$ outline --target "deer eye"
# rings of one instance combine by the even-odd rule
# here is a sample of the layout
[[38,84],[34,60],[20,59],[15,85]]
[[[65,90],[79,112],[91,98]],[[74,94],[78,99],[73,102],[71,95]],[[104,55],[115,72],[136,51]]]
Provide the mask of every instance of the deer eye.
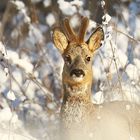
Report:
[[71,64],[71,60],[72,62],[70,55],[66,55],[64,58],[64,59],[67,64]]
[[88,57],[87,55],[86,60],[88,63],[91,59],[91,57],[89,56]]

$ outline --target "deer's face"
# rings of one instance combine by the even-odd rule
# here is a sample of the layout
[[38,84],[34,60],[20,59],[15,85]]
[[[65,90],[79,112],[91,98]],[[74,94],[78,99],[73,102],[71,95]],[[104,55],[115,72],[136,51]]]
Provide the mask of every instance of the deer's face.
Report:
[[67,46],[69,47],[64,51],[63,56],[62,54],[65,63],[64,64],[63,75],[63,79],[64,81],[72,84],[79,83],[84,83],[88,81],[92,78],[92,61],[93,55],[89,49],[86,43],[76,44],[78,43],[71,43]]
[[62,55],[65,63],[64,62],[63,77],[63,82],[75,85],[76,84],[82,84],[91,83],[92,79],[92,63],[93,55],[94,51],[100,47],[101,41],[103,38],[103,31],[101,27],[98,27],[93,33],[87,42],[84,42],[84,38],[85,30],[86,29],[85,25],[87,26],[88,19],[86,18],[83,19],[83,25],[82,23],[79,37],[75,35],[69,24],[69,22],[65,21],[65,27],[67,31],[67,36],[60,31],[59,30],[55,30],[53,36],[54,42],[56,47],[58,48]]

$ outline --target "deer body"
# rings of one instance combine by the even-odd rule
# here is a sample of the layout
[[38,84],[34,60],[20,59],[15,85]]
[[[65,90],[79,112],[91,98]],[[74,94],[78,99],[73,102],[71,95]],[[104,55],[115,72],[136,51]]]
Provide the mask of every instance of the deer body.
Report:
[[65,62],[62,76],[63,84],[64,95],[61,110],[61,121],[62,139],[65,140],[109,140],[140,140],[140,107],[134,104],[127,102],[117,102],[107,103],[100,105],[96,105],[91,102],[91,96],[92,74],[92,63],[93,55],[94,51],[100,47],[101,40],[102,40],[104,35],[103,31],[101,27],[97,27],[97,28],[93,33],[87,42],[84,41],[84,36],[86,32],[86,29],[88,25],[88,19],[83,17],[81,27],[79,32],[79,36],[75,35],[75,33],[70,26],[68,19],[64,20],[64,24],[66,32],[66,35],[59,30],[55,30],[53,35],[54,43],[61,53],[63,57]]

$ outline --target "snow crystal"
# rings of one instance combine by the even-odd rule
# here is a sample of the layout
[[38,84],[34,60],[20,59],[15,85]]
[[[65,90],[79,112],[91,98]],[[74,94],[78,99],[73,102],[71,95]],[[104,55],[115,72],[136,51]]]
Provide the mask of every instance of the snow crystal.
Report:
[[[127,52],[128,42],[128,37],[125,36],[121,34],[119,34],[118,33],[117,38],[116,42],[118,43],[116,43],[118,47],[122,52],[126,53]],[[125,29],[121,29],[122,32],[125,32],[123,30]],[[120,31],[120,28],[119,29]],[[124,40],[125,40],[125,41],[124,42]],[[123,47],[122,48],[122,46],[123,46]]]
[[[29,36],[27,39],[29,43],[30,43],[35,46],[37,46],[35,44],[39,43],[37,42],[42,42],[43,40],[43,36],[40,30],[34,25],[30,25]],[[31,48],[31,45],[30,46]]]
[[2,54],[5,54],[5,47],[1,41],[0,44],[0,52],[2,52]]
[[36,84],[34,82],[30,81],[28,84],[28,82],[24,85],[25,87],[24,88],[26,89],[26,93],[28,93],[27,96],[31,101],[35,96],[35,91],[37,88]]
[[15,64],[24,69],[26,73],[32,73],[33,69],[33,67],[32,63],[31,63],[24,59],[18,59]]
[[107,32],[108,32],[112,33],[113,31],[113,27],[112,26],[108,26],[107,28]]
[[132,64],[129,64],[126,68],[126,72],[130,79],[131,80],[138,81],[139,79],[138,74],[138,70],[136,66]]
[[4,68],[4,72],[6,73],[6,77],[8,75],[9,71],[9,69],[8,68]]
[[15,1],[11,1],[15,3],[13,4],[16,4],[18,10],[20,10],[24,8],[25,8],[25,4],[21,1],[17,1],[19,0]]
[[17,52],[11,50],[7,50],[7,55],[9,56],[9,60],[13,61],[13,62],[17,60],[18,58],[19,60],[19,56]]
[[79,20],[80,20],[78,16],[76,15],[72,17],[70,21],[71,26],[74,28],[79,27],[77,26],[81,26],[79,24]]
[[123,16],[126,22],[127,21],[128,23],[129,15],[128,8],[121,8],[123,9],[122,12]]
[[54,103],[48,103],[47,106],[49,109],[55,109],[55,107]]
[[96,28],[97,24],[95,21],[91,20],[89,20],[88,32],[89,31],[90,31],[94,28]]
[[96,92],[93,96],[93,103],[100,104],[104,102],[103,92],[101,91]]
[[14,101],[16,99],[15,95],[13,91],[9,91],[7,94],[6,98],[7,96],[7,100],[8,99],[12,101]]
[[63,0],[59,0],[57,1],[60,9],[63,13],[63,14],[68,15],[72,15],[77,12],[77,10],[75,6],[74,6],[69,2]]
[[105,25],[107,25],[111,19],[111,16],[109,14],[105,14],[102,18],[103,21],[101,22]]
[[105,1],[103,0],[101,0],[101,3],[102,9],[105,5]]
[[43,1],[44,7],[47,7],[51,5],[51,0],[45,0]]
[[93,70],[94,75],[94,79],[97,80],[101,78],[102,74],[101,73],[101,69],[98,64],[99,63],[94,63]]
[[32,63],[31,63],[25,59],[20,59],[17,53],[13,51],[9,50],[8,49],[7,53],[9,57],[9,60],[12,61],[13,64],[17,65],[25,70],[26,73],[32,73],[33,69],[33,67]]
[[139,33],[140,27],[140,19],[138,18],[136,18],[136,24],[135,37],[138,39],[136,40],[140,40],[140,31]]
[[125,53],[123,53],[119,48],[116,52],[117,61],[118,67],[119,68],[124,68],[126,66],[128,59]]
[[134,49],[134,53],[135,57],[140,59],[140,44],[137,44]]
[[47,15],[46,18],[46,22],[50,27],[55,24],[56,20],[55,21],[55,16],[51,13]]
[[[140,60],[136,58],[134,58],[134,63],[139,70],[140,70]],[[139,72],[139,74],[140,74],[140,73]]]
[[29,16],[25,15],[24,20],[25,23],[30,23],[31,22],[31,18]]
[[79,0],[74,0],[70,2],[72,5],[75,5],[79,7],[83,6],[83,1]]
[[8,80],[8,75],[7,77],[5,73],[0,67],[0,85],[3,86],[1,85],[5,86],[6,85],[2,85]]

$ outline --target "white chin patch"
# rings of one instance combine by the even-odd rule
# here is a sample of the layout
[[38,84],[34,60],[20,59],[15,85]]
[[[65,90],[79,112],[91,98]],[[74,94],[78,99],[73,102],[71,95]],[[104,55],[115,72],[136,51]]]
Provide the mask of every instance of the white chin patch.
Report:
[[72,79],[77,82],[81,82],[83,80],[84,76],[82,75],[79,76],[81,77],[77,77],[74,73],[72,76]]

